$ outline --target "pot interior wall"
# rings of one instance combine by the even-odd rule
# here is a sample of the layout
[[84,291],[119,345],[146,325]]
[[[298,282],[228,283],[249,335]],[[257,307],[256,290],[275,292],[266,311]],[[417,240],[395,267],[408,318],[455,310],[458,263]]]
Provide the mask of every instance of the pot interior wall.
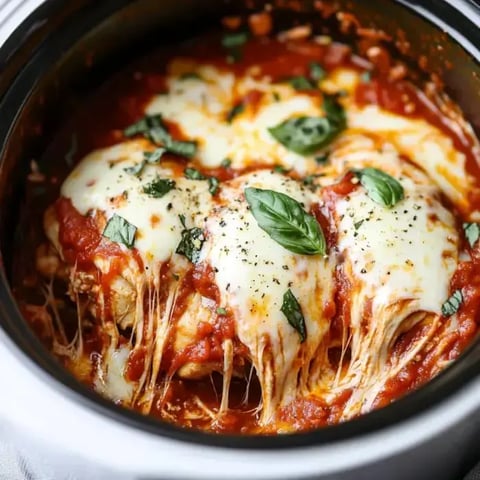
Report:
[[[55,135],[56,130],[70,118],[93,90],[124,65],[159,45],[167,43],[175,47],[175,43],[219,24],[219,19],[226,14],[246,11],[243,1],[203,0],[177,0],[173,2],[163,2],[160,9],[158,0],[123,0],[99,2],[84,0],[69,3],[67,11],[58,6],[61,2],[49,2],[39,13],[38,28],[31,32],[24,32],[22,41],[3,67],[4,72],[0,81],[0,94],[3,98],[0,108],[3,120],[0,130],[0,137],[4,143],[1,159],[0,184],[0,245],[7,278],[11,275],[13,251],[22,234],[17,227],[23,204],[26,177],[31,159],[40,159]],[[421,54],[426,56],[428,69],[437,72],[445,82],[447,92],[456,100],[476,129],[480,133],[480,108],[472,99],[480,99],[480,65],[464,49],[435,26],[394,0],[360,1],[344,1],[333,2],[356,14],[364,26],[379,28],[395,38],[401,29],[411,46],[408,52],[408,61],[413,65]],[[47,358],[38,342],[21,321],[5,285],[0,297],[0,321],[4,328],[29,355],[56,376],[58,371]],[[336,20],[324,22],[312,2],[293,2],[295,7],[301,3],[302,9],[293,16],[287,0],[281,2],[276,25],[292,27],[292,18],[313,23],[321,31],[327,27],[336,35]],[[442,0],[415,1],[416,8],[427,6],[447,15],[455,27],[480,40],[474,25],[444,7]],[[478,360],[480,348],[477,344],[459,363],[469,368]],[[352,35],[337,33],[355,46],[356,40]],[[251,11],[266,3],[250,1]],[[395,41],[389,47],[395,49]]]

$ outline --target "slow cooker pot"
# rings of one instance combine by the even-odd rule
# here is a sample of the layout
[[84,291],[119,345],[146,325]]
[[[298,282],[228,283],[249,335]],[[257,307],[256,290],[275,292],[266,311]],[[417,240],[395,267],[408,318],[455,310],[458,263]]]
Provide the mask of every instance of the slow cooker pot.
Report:
[[[165,42],[174,48],[176,42],[216,24],[223,15],[261,8],[266,2],[233,0],[180,0],[173,2],[154,0],[82,0],[74,1],[48,0],[23,22],[0,50],[0,145],[0,242],[2,267],[0,274],[0,414],[2,429],[29,455],[48,460],[56,469],[52,479],[75,472],[78,478],[134,478],[259,479],[324,478],[457,479],[477,457],[480,437],[480,341],[471,346],[462,357],[426,386],[391,405],[350,422],[309,433],[267,437],[219,436],[184,430],[118,407],[83,387],[60,366],[41,345],[19,313],[9,287],[20,215],[29,160],[40,157],[60,126],[94,88],[140,52]],[[355,14],[364,25],[381,29],[395,37],[400,30],[410,46],[406,59],[413,65],[422,55],[427,59],[426,69],[441,76],[447,91],[458,103],[480,135],[480,11],[472,0],[450,4],[442,0],[408,0],[342,1],[331,2]],[[309,18],[318,17],[312,1],[295,2]],[[278,6],[288,12],[290,2],[282,1]]]

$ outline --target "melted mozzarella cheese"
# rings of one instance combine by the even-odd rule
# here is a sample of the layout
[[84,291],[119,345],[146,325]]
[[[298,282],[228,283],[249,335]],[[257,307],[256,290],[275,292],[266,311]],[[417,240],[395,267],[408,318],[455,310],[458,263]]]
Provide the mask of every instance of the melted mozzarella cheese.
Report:
[[456,150],[451,139],[437,128],[422,119],[412,119],[384,111],[376,106],[369,106],[362,109],[353,108],[348,109],[348,123],[350,128],[374,134],[394,145],[398,152],[409,159],[426,172],[429,176],[456,205],[463,211],[470,211],[469,193],[474,189],[472,179],[466,172],[465,163],[466,159],[464,154]]
[[392,209],[388,209],[372,201],[361,187],[356,191],[337,203],[335,214],[338,220],[338,249],[344,260],[343,269],[352,286],[350,295],[352,336],[350,344],[351,364],[341,383],[343,389],[346,384],[355,385],[355,390],[347,405],[345,415],[357,410],[368,411],[385,381],[410,360],[427,339],[423,337],[402,360],[400,364],[387,366],[389,352],[399,334],[411,328],[415,323],[430,318],[433,326],[440,319],[442,303],[448,298],[450,281],[457,267],[459,240],[453,216],[443,207],[438,198],[439,191],[433,186],[414,184],[409,178],[401,178],[406,197]]
[[[107,220],[116,214],[124,218],[137,228],[135,246],[142,256],[145,264],[154,266],[169,259],[173,254],[180,241],[183,228],[179,216],[183,214],[186,218],[187,227],[201,226],[212,204],[207,182],[187,179],[167,166],[159,165],[146,165],[139,176],[127,173],[124,169],[142,161],[144,150],[151,148],[145,141],[131,141],[93,152],[80,162],[63,184],[61,192],[63,196],[71,199],[73,205],[80,213],[85,214],[90,211],[99,211],[104,213]],[[154,198],[144,193],[143,189],[158,177],[174,179],[177,186],[161,198]]]
[[[160,114],[178,125],[184,135],[197,141],[199,146],[197,157],[205,167],[218,167],[225,158],[230,159],[234,168],[242,168],[253,164],[268,165],[276,164],[295,169],[302,175],[316,167],[312,157],[305,157],[291,152],[273,138],[267,129],[295,116],[323,116],[320,99],[297,92],[287,84],[273,84],[267,79],[260,81],[247,76],[236,78],[230,73],[223,72],[211,66],[198,66],[194,69],[200,78],[186,80],[182,79],[181,72],[185,72],[187,67],[178,62],[171,68],[175,73],[168,78],[169,93],[157,96],[147,107],[146,114]],[[227,121],[228,114],[239,100],[247,96],[251,91],[260,97],[253,105],[247,103],[242,111],[237,114],[231,122]]]
[[[309,365],[330,325],[323,313],[324,305],[333,298],[333,262],[318,256],[304,256],[291,253],[273,240],[257,224],[244,199],[244,189],[248,186],[273,190],[284,193],[304,204],[307,211],[311,203],[320,200],[295,181],[268,171],[259,171],[231,182],[222,192],[221,205],[217,207],[207,221],[208,239],[203,251],[203,259],[211,264],[215,271],[215,280],[219,288],[223,304],[235,313],[236,333],[243,344],[247,347],[263,388],[263,423],[270,421],[278,405],[292,400],[296,396],[299,372],[304,372],[303,377],[308,376]],[[281,310],[283,296],[290,288],[300,303],[306,322],[307,340],[301,345],[299,335],[289,323]],[[301,384],[299,388],[307,388]]]

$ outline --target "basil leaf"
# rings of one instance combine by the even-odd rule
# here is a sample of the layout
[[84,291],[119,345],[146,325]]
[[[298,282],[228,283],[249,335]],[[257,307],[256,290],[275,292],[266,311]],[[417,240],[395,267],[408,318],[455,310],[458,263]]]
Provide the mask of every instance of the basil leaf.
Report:
[[159,163],[160,160],[163,155],[166,151],[166,149],[161,147],[160,147],[151,152],[144,152],[144,161],[150,164],[155,164]]
[[186,226],[184,214],[179,216],[181,222],[183,226],[182,237],[180,242],[176,249],[176,253],[183,255],[189,260],[193,263],[197,263],[199,259],[201,250],[205,239],[204,233],[201,229],[196,227],[188,229]]
[[131,249],[133,246],[136,232],[137,228],[122,217],[116,214],[114,214],[109,220],[106,225],[102,235],[107,238],[114,242],[125,245],[127,248]]
[[163,145],[166,151],[189,158],[195,155],[197,148],[196,142],[188,141],[183,141],[173,140],[171,136],[163,125],[159,125],[149,130],[145,135],[152,143]]
[[124,168],[124,171],[129,174],[138,176],[142,172],[145,165],[145,160],[143,160],[139,162],[130,167],[128,167]]
[[372,78],[372,74],[371,71],[367,71],[369,70],[362,72],[361,76],[360,77],[362,83],[370,83]]
[[310,77],[317,82],[323,80],[326,76],[326,72],[320,64],[316,62],[312,62],[309,64],[310,72]]
[[133,166],[124,168],[124,171],[129,174],[136,175],[140,175],[145,167],[146,163],[153,164],[157,164],[160,160],[163,155],[167,150],[163,148],[158,148],[152,152],[143,152],[144,157],[142,161],[135,164]]
[[161,198],[165,195],[170,191],[175,188],[176,184],[175,180],[167,179],[162,179],[157,177],[157,178],[143,188],[143,192],[153,198]]
[[303,76],[295,76],[288,79],[288,83],[296,90],[311,90],[316,88],[316,84],[315,86],[310,80]]
[[443,316],[447,317],[451,316],[456,313],[459,309],[464,300],[462,292],[459,288],[452,294],[446,302],[442,305],[441,310]]
[[328,151],[327,153],[325,153],[316,157],[315,158],[315,162],[319,165],[324,165],[328,162],[330,153],[329,155]]
[[291,170],[281,165],[276,165],[273,167],[273,171],[277,173],[284,174],[286,174],[290,172]]
[[232,108],[227,115],[227,121],[228,123],[232,123],[232,122],[236,116],[242,113],[245,109],[245,107],[243,103],[239,103]]
[[197,143],[192,141],[179,141],[170,139],[165,145],[165,147],[168,151],[177,155],[183,156],[189,158],[193,157],[197,150]]
[[313,186],[316,178],[322,177],[325,175],[321,173],[319,174],[312,174],[305,177],[304,178],[302,182],[304,186]]
[[332,130],[337,130],[339,134],[339,132],[345,129],[347,125],[345,112],[343,106],[338,102],[338,98],[341,94],[334,95],[330,95],[324,94],[323,99],[323,104],[322,106],[327,118],[331,125]]
[[219,187],[220,181],[215,177],[209,177],[202,174],[201,172],[194,168],[187,168],[184,172],[185,178],[192,180],[207,180],[209,187],[209,192],[214,196],[217,192]]
[[463,226],[464,232],[470,246],[471,247],[473,248],[476,242],[479,240],[480,236],[480,224],[476,223],[463,223]]
[[219,308],[216,309],[216,313],[220,315],[225,315],[227,314],[227,310],[224,308],[219,307]]
[[404,198],[404,190],[401,184],[395,179],[381,170],[374,168],[366,168],[358,170],[353,170],[353,172],[359,179],[361,184],[366,190],[369,197],[375,202],[388,208],[392,207]]
[[314,153],[332,142],[338,134],[346,128],[346,120],[345,113],[342,106],[336,101],[336,97],[325,95],[323,106],[326,116],[324,117],[309,117],[303,116],[287,120],[274,127],[269,128],[269,131],[274,138],[288,149],[302,155],[306,155]]
[[221,167],[225,168],[229,168],[230,167],[232,162],[229,158],[225,158],[221,163]]
[[223,36],[222,41],[222,46],[229,49],[243,46],[248,40],[249,36],[248,32],[243,31],[241,32],[237,32],[227,33]]
[[326,253],[326,241],[320,226],[316,219],[305,211],[299,202],[283,193],[249,187],[245,189],[245,197],[250,207],[251,211],[259,226],[275,241],[288,250],[298,254],[313,255]]
[[125,137],[130,137],[134,136],[138,134],[144,134],[153,128],[162,126],[163,124],[161,115],[148,115],[129,126],[124,129],[123,133]]
[[194,168],[186,168],[184,171],[185,178],[192,180],[205,180],[208,178],[207,177],[203,175],[200,171]]
[[307,332],[306,331],[306,325],[305,321],[300,304],[290,289],[284,294],[282,303],[281,312],[286,316],[288,323],[299,333],[300,338],[302,344],[306,339]]
[[209,188],[209,192],[213,195],[215,195],[217,193],[219,186],[219,180],[215,177],[209,177],[208,180]]

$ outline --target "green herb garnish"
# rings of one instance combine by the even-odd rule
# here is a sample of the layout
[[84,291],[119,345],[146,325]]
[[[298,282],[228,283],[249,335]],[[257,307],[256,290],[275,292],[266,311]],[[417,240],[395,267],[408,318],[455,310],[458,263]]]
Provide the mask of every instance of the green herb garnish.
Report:
[[245,189],[245,197],[250,207],[252,214],[260,227],[274,240],[288,250],[298,254],[313,255],[326,253],[326,241],[320,226],[316,219],[305,211],[300,203],[294,199],[280,192],[249,187]]
[[464,300],[462,292],[459,288],[452,294],[446,302],[442,305],[441,310],[443,316],[447,317],[451,316],[456,313],[459,309]]
[[401,184],[395,179],[381,170],[374,168],[363,168],[365,169],[353,170],[353,172],[359,179],[361,184],[366,190],[369,197],[375,202],[388,208],[391,208],[404,198],[404,190]]
[[215,177],[209,177],[208,180],[209,188],[209,193],[210,191],[211,195],[215,195],[218,191],[220,181]]
[[268,129],[273,137],[288,149],[302,155],[307,155],[312,154],[330,144],[340,132],[346,128],[346,120],[345,113],[342,106],[337,102],[336,97],[329,96],[325,96],[323,106],[325,113],[325,117],[309,117],[303,116],[287,120],[274,127]]
[[309,79],[303,76],[295,76],[288,79],[288,83],[296,90],[311,90],[316,88],[316,85],[312,83]]
[[232,123],[235,117],[242,113],[245,109],[244,103],[240,103],[236,105],[228,112],[226,119],[228,123]]
[[220,166],[224,168],[229,168],[231,166],[232,162],[229,158],[225,158],[221,163]]
[[223,47],[229,49],[243,46],[248,40],[249,36],[248,32],[243,31],[239,32],[232,32],[224,34],[221,42]]
[[163,179],[158,177],[143,188],[143,192],[153,198],[161,198],[173,189],[174,189],[177,183],[173,180],[169,179]]
[[472,247],[473,248],[476,242],[479,240],[480,236],[480,224],[476,223],[463,223],[463,229],[466,237],[471,248]]
[[313,80],[317,82],[323,80],[326,76],[326,72],[320,64],[316,62],[312,62],[309,64],[310,70],[310,76]]
[[133,247],[137,228],[122,217],[116,214],[114,214],[109,220],[106,225],[102,235],[107,238],[114,242],[125,245],[126,247],[130,249]]
[[301,307],[297,299],[289,288],[284,295],[281,310],[287,319],[288,323],[299,333],[301,344],[305,341],[307,336],[305,319],[304,318]]
[[202,248],[205,238],[203,231],[199,228],[195,227],[188,229],[185,222],[185,215],[179,215],[180,220],[182,224],[183,228],[181,235],[182,237],[180,242],[176,249],[176,253],[183,255],[189,260],[193,263],[197,263],[200,257],[200,252]]
[[148,133],[151,129],[162,125],[162,119],[161,115],[148,115],[129,126],[125,128],[123,132],[125,137],[130,137],[134,136],[138,134],[143,134]]

